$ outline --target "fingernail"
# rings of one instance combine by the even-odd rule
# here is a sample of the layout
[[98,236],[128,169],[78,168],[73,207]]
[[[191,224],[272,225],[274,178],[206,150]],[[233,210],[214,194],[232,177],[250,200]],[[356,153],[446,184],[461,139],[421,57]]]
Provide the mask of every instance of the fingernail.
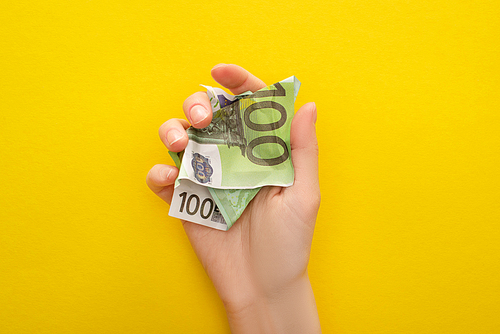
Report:
[[194,125],[198,124],[204,120],[208,117],[208,113],[206,109],[200,105],[195,105],[195,106],[191,108],[190,115],[193,126]]
[[171,145],[172,145],[181,139],[182,139],[182,134],[176,129],[171,129],[167,134],[167,140],[170,146]]
[[172,172],[172,169],[165,169],[163,170],[164,180],[167,181],[168,181],[169,178]]
[[312,102],[313,106],[314,104],[313,117],[313,123],[316,124],[317,118],[317,110],[315,102]]

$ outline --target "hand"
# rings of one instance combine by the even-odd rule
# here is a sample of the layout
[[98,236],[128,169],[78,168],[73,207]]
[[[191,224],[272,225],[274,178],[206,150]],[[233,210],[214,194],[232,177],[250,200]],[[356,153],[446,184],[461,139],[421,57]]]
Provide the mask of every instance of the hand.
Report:
[[[291,127],[291,156],[295,172],[294,184],[290,187],[264,187],[249,204],[237,222],[227,231],[221,231],[186,221],[181,221],[193,248],[216,289],[225,306],[232,332],[247,333],[316,333],[321,332],[314,298],[307,273],[307,268],[316,218],[320,202],[320,195],[318,175],[318,148],[315,130],[316,108],[314,103],[308,103],[300,108],[294,117]],[[176,152],[182,151],[187,146],[188,138],[186,131],[190,124],[197,128],[204,128],[211,122],[212,114],[207,93],[199,92],[187,98],[182,106],[189,121],[173,118],[160,127],[160,138],[169,150]],[[248,91],[256,91],[268,85],[239,66],[220,64],[213,68],[211,74],[216,81],[236,94]],[[148,174],[147,183],[153,192],[170,204],[172,197],[174,180],[179,172],[176,167],[165,165],[155,165]]]

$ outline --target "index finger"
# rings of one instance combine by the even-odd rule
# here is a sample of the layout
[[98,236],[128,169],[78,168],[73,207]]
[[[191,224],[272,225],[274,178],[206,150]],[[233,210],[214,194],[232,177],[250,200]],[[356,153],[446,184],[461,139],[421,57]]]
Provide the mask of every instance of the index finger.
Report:
[[249,91],[254,92],[263,88],[267,86],[263,81],[259,79],[248,71],[241,67],[237,65],[231,64],[217,64],[211,71],[213,79],[223,86],[229,89],[232,93],[237,95]]

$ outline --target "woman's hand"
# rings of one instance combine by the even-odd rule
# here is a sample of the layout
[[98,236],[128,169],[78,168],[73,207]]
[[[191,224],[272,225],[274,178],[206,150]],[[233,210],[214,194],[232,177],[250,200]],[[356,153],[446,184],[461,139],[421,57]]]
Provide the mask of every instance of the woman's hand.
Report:
[[[307,268],[316,218],[320,202],[320,193],[318,175],[318,147],[315,130],[316,108],[315,103],[308,103],[301,107],[294,117],[291,127],[291,156],[295,172],[294,184],[289,187],[264,187],[249,204],[237,222],[227,231],[221,231],[186,221],[181,221],[194,250],[214,285],[225,306],[230,326],[234,333],[317,333],[321,331],[314,298],[307,272]],[[160,137],[168,149],[175,152],[183,151],[188,141],[186,130],[191,125],[197,128],[204,128],[211,122],[212,114],[207,93],[199,92],[192,95],[185,100],[183,108],[189,122],[179,119],[171,119],[160,126]],[[220,64],[212,69],[212,77],[235,94],[262,89],[266,84],[239,66]],[[156,165],[148,173],[147,184],[157,195],[170,204],[173,191],[173,184],[178,173],[176,166]]]

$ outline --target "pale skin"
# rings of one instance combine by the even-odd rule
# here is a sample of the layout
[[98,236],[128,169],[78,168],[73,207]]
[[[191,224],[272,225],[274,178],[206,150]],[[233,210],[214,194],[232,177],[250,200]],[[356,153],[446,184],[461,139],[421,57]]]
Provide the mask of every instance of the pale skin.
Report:
[[[294,184],[290,187],[264,187],[249,204],[241,216],[231,229],[225,232],[182,220],[183,226],[195,252],[217,291],[225,307],[230,328],[233,333],[321,333],[315,300],[309,279],[307,268],[315,224],[320,202],[320,193],[318,175],[318,147],[315,128],[317,114],[315,103],[309,103],[302,106],[295,115],[291,127],[291,156],[295,172]],[[178,119],[170,119],[161,126],[159,132],[160,138],[169,150],[179,152],[186,147],[188,140],[186,129],[191,125],[197,128],[207,127],[212,118],[210,103],[206,93],[198,92],[188,97],[183,104],[184,113],[189,121]],[[216,81],[234,94],[258,90],[268,85],[241,67],[234,65],[219,64],[212,69],[211,74]],[[174,182],[179,170],[174,166],[157,164],[148,172],[147,183],[151,190],[167,203],[171,203]]]

